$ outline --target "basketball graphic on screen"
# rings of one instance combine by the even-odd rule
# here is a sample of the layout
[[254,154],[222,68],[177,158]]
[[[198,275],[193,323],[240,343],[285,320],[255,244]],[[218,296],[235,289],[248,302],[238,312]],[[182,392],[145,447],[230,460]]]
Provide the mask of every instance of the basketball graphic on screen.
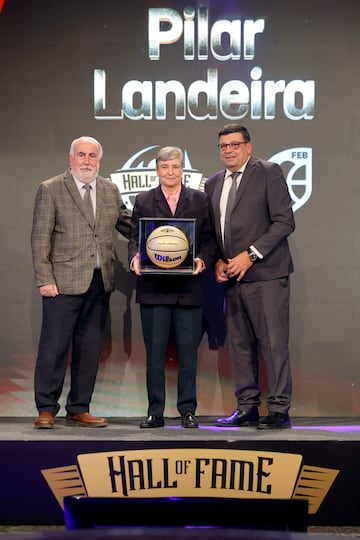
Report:
[[146,245],[146,251],[149,258],[156,266],[166,269],[170,269],[178,267],[187,257],[189,250],[189,242],[187,236],[180,228],[169,225],[164,225],[158,227],[151,232],[147,238]]

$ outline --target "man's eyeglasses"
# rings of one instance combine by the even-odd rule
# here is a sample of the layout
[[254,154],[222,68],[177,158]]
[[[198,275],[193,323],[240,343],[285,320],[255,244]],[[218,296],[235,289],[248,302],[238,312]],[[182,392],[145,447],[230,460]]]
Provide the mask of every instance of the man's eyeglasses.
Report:
[[241,141],[234,141],[227,144],[225,143],[218,144],[217,146],[220,151],[224,151],[227,150],[228,146],[231,150],[235,150],[238,149],[241,144],[247,144],[247,142],[245,141],[239,142]]

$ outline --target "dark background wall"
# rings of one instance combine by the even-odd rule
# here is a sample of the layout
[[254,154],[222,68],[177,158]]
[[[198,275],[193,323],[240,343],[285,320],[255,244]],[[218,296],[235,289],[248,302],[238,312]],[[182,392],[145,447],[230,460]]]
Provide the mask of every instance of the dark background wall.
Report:
[[[144,182],[155,183],[153,161],[158,145],[178,145],[188,153],[187,180],[201,190],[204,179],[221,166],[216,146],[218,128],[231,121],[241,121],[251,132],[255,155],[279,162],[283,166],[293,199],[297,229],[290,239],[295,266],[292,282],[291,327],[291,354],[294,378],[293,416],[358,416],[360,410],[359,369],[359,182],[357,166],[359,153],[359,105],[360,5],[356,0],[252,1],[231,0],[200,2],[91,0],[6,0],[0,15],[0,127],[1,195],[0,204],[1,271],[0,294],[0,416],[34,416],[33,372],[41,319],[41,301],[34,283],[30,246],[33,201],[39,181],[64,171],[68,165],[68,149],[73,138],[85,134],[99,138],[105,149],[101,172],[117,182],[129,207]],[[116,416],[136,416],[146,414],[145,361],[137,306],[134,302],[134,279],[127,269],[126,242],[121,236],[117,240],[118,255],[117,290],[113,293],[103,355],[92,412]],[[210,349],[206,332],[199,351],[199,414],[214,415],[230,412],[235,403],[226,348]],[[168,381],[168,415],[176,414],[176,354],[170,349],[167,361]],[[170,81],[177,97],[169,93],[163,113],[160,96],[161,81]],[[252,20],[264,25],[252,42],[243,38]],[[235,21],[233,39],[230,43],[228,21]],[[151,60],[160,35],[159,57]],[[194,42],[188,35],[194,20]],[[216,309],[214,292],[211,285],[212,308]],[[225,56],[238,51],[238,58]],[[222,339],[219,323],[215,329]],[[185,59],[193,50],[194,58]],[[274,84],[278,91],[271,97]]]

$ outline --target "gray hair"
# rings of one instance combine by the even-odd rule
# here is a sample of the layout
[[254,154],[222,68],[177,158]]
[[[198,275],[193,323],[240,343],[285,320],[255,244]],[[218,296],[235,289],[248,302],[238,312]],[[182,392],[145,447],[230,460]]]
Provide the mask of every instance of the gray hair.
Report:
[[90,142],[95,144],[98,146],[99,152],[99,157],[100,161],[103,156],[103,148],[100,142],[98,141],[94,138],[90,136],[81,136],[81,137],[74,139],[71,144],[69,154],[74,157],[74,148],[76,144],[82,141],[86,142]]
[[178,147],[171,146],[167,146],[162,148],[158,151],[156,158],[156,163],[157,165],[159,161],[165,161],[173,159],[179,159],[181,162],[182,167],[183,165],[184,158],[183,154],[183,151]]

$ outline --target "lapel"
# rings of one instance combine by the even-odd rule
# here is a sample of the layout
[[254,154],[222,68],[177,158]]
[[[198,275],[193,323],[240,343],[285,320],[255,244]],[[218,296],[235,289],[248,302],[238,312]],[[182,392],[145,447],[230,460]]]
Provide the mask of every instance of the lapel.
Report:
[[248,162],[242,175],[239,187],[237,191],[234,205],[233,210],[235,209],[246,189],[253,174],[254,168],[254,163],[252,158],[251,156]]
[[189,208],[189,193],[187,189],[182,183],[181,188],[181,190],[179,198],[174,217],[176,217],[178,214],[183,215],[184,211],[188,208]]
[[222,238],[221,232],[220,217],[220,200],[224,182],[225,176],[225,169],[219,173],[218,179],[215,184],[214,189],[213,196],[213,207],[215,224],[216,232],[218,239]]
[[104,210],[105,193],[104,186],[103,182],[102,182],[100,177],[98,176],[96,180],[96,211],[95,228],[98,222],[100,222],[102,214]]
[[160,186],[160,184],[156,189],[155,187],[154,194],[155,204],[158,209],[159,215],[165,214],[166,217],[173,217],[172,213],[164,195]]
[[[74,202],[78,208],[81,213],[92,228],[92,224],[89,219],[84,201],[83,201],[76,184],[69,169],[65,174],[64,179],[64,183],[70,194]],[[97,216],[97,211],[96,214]]]

